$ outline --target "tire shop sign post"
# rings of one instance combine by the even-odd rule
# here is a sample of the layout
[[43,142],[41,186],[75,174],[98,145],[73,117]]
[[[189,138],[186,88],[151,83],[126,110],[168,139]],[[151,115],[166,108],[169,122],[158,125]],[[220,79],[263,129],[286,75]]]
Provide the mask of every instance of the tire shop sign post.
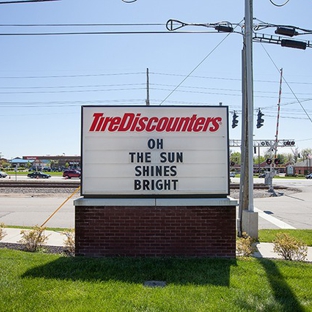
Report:
[[236,201],[228,197],[230,188],[229,163],[228,108],[223,106],[82,106],[81,149],[82,162],[81,197],[75,200],[75,254],[81,256],[90,256],[161,257],[166,256],[235,257],[236,233]]

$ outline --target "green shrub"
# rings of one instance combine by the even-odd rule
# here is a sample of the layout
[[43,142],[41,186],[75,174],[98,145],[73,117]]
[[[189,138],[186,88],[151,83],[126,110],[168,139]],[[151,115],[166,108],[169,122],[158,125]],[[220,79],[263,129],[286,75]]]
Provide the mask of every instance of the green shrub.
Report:
[[275,252],[282,256],[285,260],[292,260],[303,261],[306,259],[307,255],[307,245],[305,244],[301,241],[285,233],[278,233],[276,236],[275,240],[273,241],[274,245],[274,252]]
[[4,223],[0,223],[0,240],[2,240],[4,236],[5,237],[7,235],[6,232],[2,229],[5,227]]
[[74,229],[70,229],[70,230],[63,231],[62,234],[66,236],[66,239],[64,240],[65,248],[66,251],[69,255],[73,256],[75,253],[75,231]]
[[44,235],[45,227],[40,227],[36,225],[32,230],[21,230],[21,232],[20,232],[22,236],[21,240],[18,242],[24,245],[25,250],[32,252],[38,251],[38,249],[43,246],[42,245],[46,243],[48,236]]
[[256,248],[254,245],[255,241],[256,240],[251,237],[245,232],[243,232],[242,235],[242,237],[239,237],[236,242],[236,251],[238,256],[247,257],[251,256],[256,250]]

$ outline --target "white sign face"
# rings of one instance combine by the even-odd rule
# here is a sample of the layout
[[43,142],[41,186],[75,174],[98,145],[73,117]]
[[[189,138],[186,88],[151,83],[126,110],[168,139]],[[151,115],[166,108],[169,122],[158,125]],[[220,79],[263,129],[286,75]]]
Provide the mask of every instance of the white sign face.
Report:
[[229,194],[229,151],[228,128],[228,108],[224,106],[172,106],[168,107],[152,106],[82,106],[82,184],[81,195],[88,197],[180,197],[224,197]]

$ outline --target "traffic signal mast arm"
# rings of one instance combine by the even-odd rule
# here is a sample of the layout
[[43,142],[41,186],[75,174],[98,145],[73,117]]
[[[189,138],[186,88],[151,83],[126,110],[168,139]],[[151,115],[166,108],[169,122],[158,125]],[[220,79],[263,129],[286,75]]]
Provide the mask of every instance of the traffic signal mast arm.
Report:
[[[263,139],[259,140],[253,140],[254,144],[254,146],[259,147],[257,146],[269,148],[273,148],[276,142],[275,140],[267,139]],[[277,147],[291,147],[295,146],[295,140],[293,139],[279,139],[277,142]],[[230,140],[230,146],[233,147],[240,147],[241,145],[241,140],[236,140]]]

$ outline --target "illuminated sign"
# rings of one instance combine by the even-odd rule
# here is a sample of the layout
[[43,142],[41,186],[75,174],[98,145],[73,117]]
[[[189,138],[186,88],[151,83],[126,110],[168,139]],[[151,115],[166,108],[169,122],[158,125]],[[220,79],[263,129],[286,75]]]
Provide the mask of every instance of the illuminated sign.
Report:
[[223,106],[172,106],[168,107],[152,106],[82,106],[82,184],[81,195],[88,197],[115,197],[119,196],[140,197],[215,197],[224,197],[229,194],[228,108]]

